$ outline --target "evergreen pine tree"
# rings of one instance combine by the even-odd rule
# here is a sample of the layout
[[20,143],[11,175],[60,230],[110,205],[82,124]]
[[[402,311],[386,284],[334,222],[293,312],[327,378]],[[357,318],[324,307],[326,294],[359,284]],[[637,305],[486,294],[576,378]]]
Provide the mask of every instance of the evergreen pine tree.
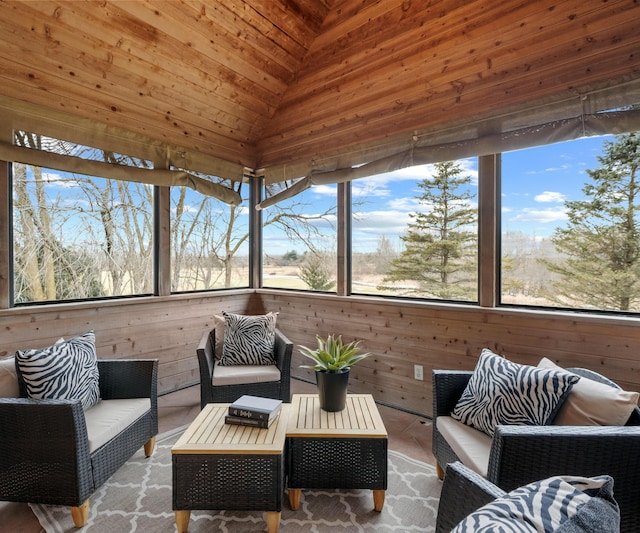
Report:
[[544,261],[548,269],[561,275],[560,280],[553,285],[556,291],[552,298],[555,302],[572,307],[581,307],[609,310],[637,310],[640,305],[640,185],[637,174],[640,163],[640,132],[615,136],[615,142],[606,141],[603,146],[605,153],[597,158],[602,167],[587,171],[591,181],[582,188],[587,199],[576,201],[565,201],[569,220],[567,227],[556,229],[552,237],[555,247],[566,259],[558,262]]
[[[463,176],[460,165],[454,162],[435,163],[436,172],[432,179],[426,178],[417,184],[425,192],[416,198],[424,211],[409,214],[414,221],[408,225],[407,233],[401,237],[405,245],[404,251],[395,259],[383,280],[383,284],[404,281],[417,282],[419,289],[413,292],[424,296],[445,299],[472,300],[477,298],[477,209],[472,203],[475,197],[469,189],[471,176]],[[390,287],[382,285],[381,289]]]

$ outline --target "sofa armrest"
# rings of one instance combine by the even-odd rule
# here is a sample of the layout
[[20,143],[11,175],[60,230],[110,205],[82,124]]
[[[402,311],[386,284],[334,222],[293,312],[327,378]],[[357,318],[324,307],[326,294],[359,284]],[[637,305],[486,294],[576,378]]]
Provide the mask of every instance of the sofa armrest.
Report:
[[640,485],[637,481],[637,476],[640,471],[640,426],[498,426],[495,433],[490,454],[487,479],[507,491],[534,481],[556,475],[592,476],[606,474],[614,477],[614,493],[621,512],[621,531],[637,531],[640,526]]
[[502,425],[497,427],[493,439],[489,461],[487,478],[495,484],[508,491],[536,480],[559,474],[581,475],[588,476],[604,474],[611,474],[613,470],[622,471],[627,468],[634,468],[633,472],[640,472],[640,426],[512,426]]
[[1,398],[0,406],[0,500],[25,502],[38,501],[74,506],[80,505],[93,491],[93,480],[84,413],[79,400],[40,400],[20,398]]
[[433,416],[434,420],[438,416],[449,416],[462,394],[473,372],[469,371],[432,370],[433,396]]
[[286,372],[288,378],[290,374],[291,361],[293,349],[293,343],[278,329],[275,330],[274,358],[276,362],[276,365],[283,376]]
[[464,518],[484,505],[504,495],[505,492],[458,461],[447,465],[439,503],[436,527],[436,533],[448,533]]
[[152,398],[157,396],[157,374],[158,360],[154,359],[98,359],[98,365],[100,380],[100,393],[102,399]]

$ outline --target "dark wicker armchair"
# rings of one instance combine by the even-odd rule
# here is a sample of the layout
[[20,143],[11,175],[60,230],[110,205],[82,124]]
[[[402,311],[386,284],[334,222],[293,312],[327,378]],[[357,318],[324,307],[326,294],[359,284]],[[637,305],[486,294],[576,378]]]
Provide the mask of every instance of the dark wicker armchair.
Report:
[[219,385],[215,385],[215,373],[217,366],[215,362],[215,329],[204,333],[197,348],[197,354],[200,372],[201,408],[208,403],[229,403],[234,401],[244,394],[279,399],[287,403],[291,401],[290,385],[291,373],[291,361],[293,349],[293,345],[280,330],[276,330],[273,356],[276,362],[276,366],[280,373],[279,381],[251,382]]
[[484,505],[506,494],[507,493],[459,462],[455,462],[447,465],[439,503],[436,525],[436,533],[448,533],[463,519]]
[[[498,426],[493,437],[488,466],[487,479],[507,492],[530,482],[556,475],[570,475],[591,476],[607,474],[614,478],[615,496],[621,510],[621,532],[640,532],[640,485],[637,480],[640,473],[640,410],[636,408],[625,426]],[[437,417],[450,415],[472,375],[472,371],[433,370],[433,452],[440,470],[459,459],[437,428]],[[615,386],[616,384],[594,372],[584,369],[572,368],[567,370],[579,375]]]
[[143,445],[148,457],[153,451],[158,430],[157,405],[157,360],[99,360],[100,390],[102,400],[141,398],[150,398],[150,409],[113,438],[95,450],[90,451],[85,415],[79,400],[38,400],[23,398],[0,398],[0,500],[70,506],[75,524],[79,528],[86,522],[89,512],[89,497]]

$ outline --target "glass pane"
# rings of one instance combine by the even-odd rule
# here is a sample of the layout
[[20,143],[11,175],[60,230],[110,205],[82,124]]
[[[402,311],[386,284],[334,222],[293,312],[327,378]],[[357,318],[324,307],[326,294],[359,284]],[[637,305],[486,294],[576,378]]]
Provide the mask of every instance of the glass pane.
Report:
[[503,303],[565,308],[636,312],[640,310],[640,192],[637,173],[640,162],[640,133],[623,135],[587,138],[503,154],[502,170],[502,274],[501,291]]
[[238,206],[232,206],[184,187],[173,187],[171,193],[171,237],[172,255],[171,274],[171,291],[178,292],[246,287],[249,285],[249,226],[246,202]]
[[352,292],[356,293],[462,301],[477,301],[477,160],[473,158],[458,161],[410,167],[399,171],[374,176],[353,182],[352,197]]
[[[80,175],[27,165],[13,163],[13,230],[14,298],[16,303],[94,298],[129,295],[149,294],[153,292],[153,241],[152,237],[153,187],[141,184]],[[49,150],[83,155],[97,160],[142,165],[147,162],[127,160],[121,156],[21,132],[16,136],[20,145],[34,147],[47,143]]]
[[[336,185],[312,187],[290,199],[284,200],[268,208],[263,211],[263,286],[267,287],[335,292],[336,288],[336,251],[337,237],[335,224],[336,218]],[[267,187],[267,198],[277,192],[279,185]]]

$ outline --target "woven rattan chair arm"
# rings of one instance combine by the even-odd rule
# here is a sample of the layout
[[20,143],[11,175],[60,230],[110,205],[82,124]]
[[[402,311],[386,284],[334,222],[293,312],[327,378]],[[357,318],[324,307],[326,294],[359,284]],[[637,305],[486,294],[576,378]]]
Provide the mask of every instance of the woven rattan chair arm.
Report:
[[290,402],[291,396],[290,388],[291,372],[291,364],[293,349],[293,344],[280,330],[276,329],[276,337],[274,349],[274,356],[281,375],[281,392],[280,397],[285,402]]
[[472,374],[472,371],[432,370],[433,396],[433,417],[442,416],[449,416],[463,392]]
[[[48,500],[53,492],[58,498],[67,493],[87,497],[94,488],[90,467],[89,448],[84,414],[79,400],[40,400],[19,398],[0,398],[0,425],[2,429],[0,437],[0,500],[29,502]],[[80,505],[78,499],[70,499],[67,505]]]
[[[495,484],[508,491],[530,482],[558,474],[587,475],[611,474],[612,470],[619,471],[629,454],[640,458],[640,426],[498,426],[494,436],[489,461],[487,478]],[[634,458],[633,463],[640,466],[640,461]]]
[[293,347],[293,343],[278,329],[276,329],[275,343],[274,348],[274,358],[276,362],[276,365],[282,373],[287,372],[287,378],[290,374],[290,370]]
[[464,518],[477,509],[499,497],[503,496],[505,492],[459,462],[447,465],[446,471],[439,503],[436,528],[437,533],[447,533]]
[[102,399],[141,398],[152,398],[157,397],[157,374],[158,360],[154,359],[100,359],[98,362],[100,378],[100,391]]
[[492,482],[507,491],[534,481],[557,475],[592,476],[606,474],[614,478],[614,496],[620,508],[621,516],[621,532],[640,532],[640,485],[637,478],[640,471],[640,426],[498,426],[493,439],[487,478]]

